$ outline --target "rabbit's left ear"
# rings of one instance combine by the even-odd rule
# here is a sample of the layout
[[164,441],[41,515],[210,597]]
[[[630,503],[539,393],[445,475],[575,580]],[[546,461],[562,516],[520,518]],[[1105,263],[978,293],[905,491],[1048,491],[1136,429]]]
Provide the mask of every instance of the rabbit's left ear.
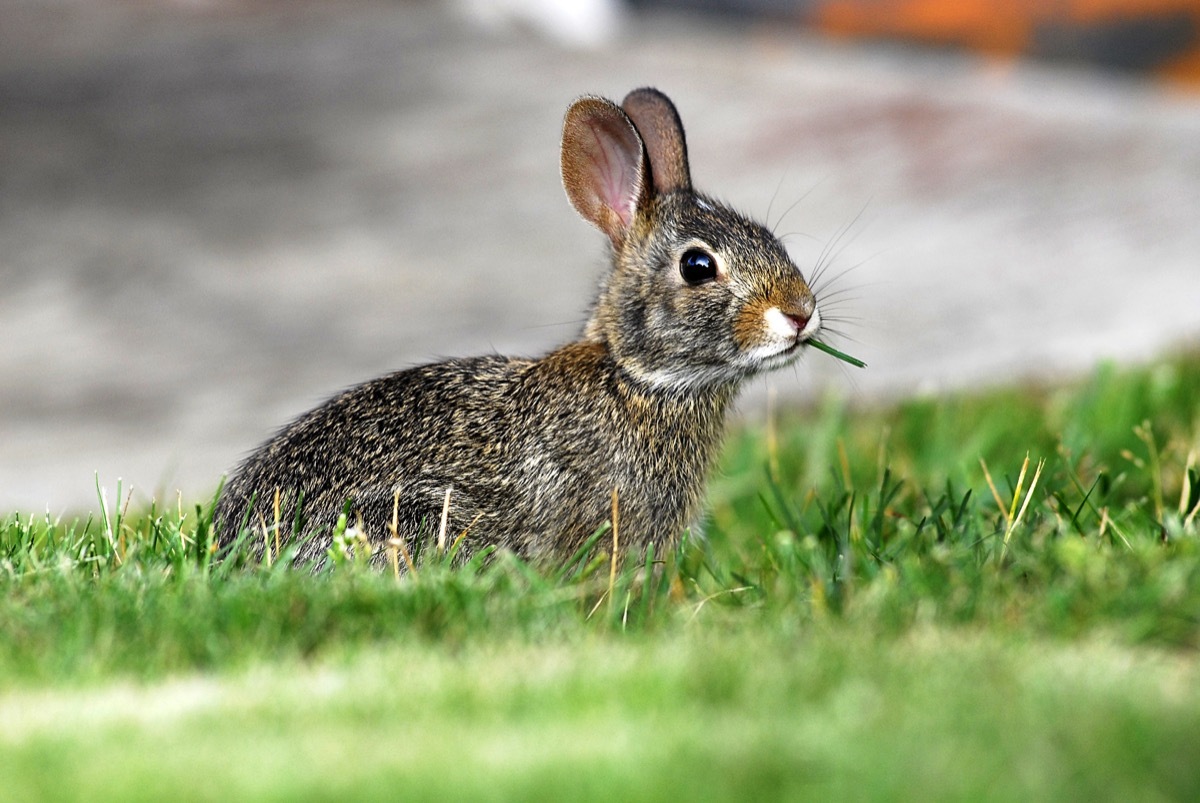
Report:
[[609,100],[597,97],[585,97],[576,101],[568,110],[563,127],[561,167],[564,186],[571,203],[580,215],[606,233],[615,247],[624,241],[638,210],[648,205],[651,191],[649,171],[642,139],[633,123],[622,109]]
[[648,156],[655,192],[664,193],[692,190],[684,130],[676,108],[666,95],[654,88],[642,88],[633,91],[627,95],[622,104],[622,108],[634,123],[644,143]]

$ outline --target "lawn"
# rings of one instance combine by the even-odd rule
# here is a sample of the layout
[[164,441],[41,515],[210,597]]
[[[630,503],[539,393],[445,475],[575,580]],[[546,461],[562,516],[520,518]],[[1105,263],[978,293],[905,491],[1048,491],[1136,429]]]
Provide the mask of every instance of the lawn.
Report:
[[58,519],[14,513],[0,523],[0,769],[5,799],[816,799],[1170,800],[1200,797],[1200,357],[1191,353],[1132,370],[1103,366],[1078,383],[1056,387],[1018,387],[862,409],[835,398],[733,432],[711,491],[707,533],[656,559],[657,571],[627,559],[610,572],[610,532],[600,531],[592,551],[563,566],[531,566],[504,554],[460,567],[429,550],[414,576],[364,566],[352,547],[321,572],[214,555],[207,523],[211,499],[136,510],[117,488],[105,489],[91,515]]

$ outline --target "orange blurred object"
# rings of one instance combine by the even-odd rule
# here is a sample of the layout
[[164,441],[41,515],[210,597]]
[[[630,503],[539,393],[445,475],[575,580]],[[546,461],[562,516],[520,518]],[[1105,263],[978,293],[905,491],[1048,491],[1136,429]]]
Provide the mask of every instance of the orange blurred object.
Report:
[[1169,80],[1200,88],[1200,0],[1016,0],[826,0],[816,4],[811,20],[822,30],[832,35],[894,37],[969,48],[992,54],[1023,55],[1077,61],[1120,69],[1150,72]]

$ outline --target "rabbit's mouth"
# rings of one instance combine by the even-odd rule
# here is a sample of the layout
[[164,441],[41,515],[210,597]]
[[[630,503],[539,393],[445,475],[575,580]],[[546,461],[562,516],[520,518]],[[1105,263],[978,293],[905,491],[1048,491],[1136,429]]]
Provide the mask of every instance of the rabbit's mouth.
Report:
[[797,337],[784,348],[772,354],[764,356],[759,363],[758,370],[763,371],[773,370],[790,364],[798,359],[803,350],[807,337],[803,338]]

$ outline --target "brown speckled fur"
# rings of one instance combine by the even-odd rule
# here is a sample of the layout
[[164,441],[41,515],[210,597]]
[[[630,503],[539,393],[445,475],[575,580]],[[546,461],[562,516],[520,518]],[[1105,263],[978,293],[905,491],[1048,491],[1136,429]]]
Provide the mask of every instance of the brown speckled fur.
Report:
[[[397,372],[347,390],[288,425],[243,462],[224,490],[216,512],[219,539],[228,544],[245,520],[255,533],[249,543],[261,546],[260,524],[274,524],[274,494],[282,493],[281,520],[286,532],[302,497],[303,534],[312,534],[300,558],[320,557],[330,544],[330,533],[346,502],[372,542],[386,542],[395,509],[399,534],[413,552],[437,529],[447,487],[452,489],[448,532],[452,538],[469,527],[462,555],[493,543],[532,558],[565,558],[610,517],[612,490],[619,490],[622,542],[635,551],[655,542],[658,555],[698,518],[705,478],[720,445],[726,411],[744,377],[791,360],[819,323],[812,293],[778,241],[766,229],[691,189],[683,131],[673,106],[660,92],[646,89],[629,94],[622,107],[600,98],[584,97],[571,106],[564,124],[563,175],[569,198],[580,213],[609,236],[613,260],[581,339],[535,360],[492,356],[456,359]],[[680,277],[679,260],[692,247],[718,256],[723,271],[716,280],[692,286]],[[772,341],[761,312],[774,306],[798,322],[793,342]],[[773,351],[760,360],[754,347]]]

